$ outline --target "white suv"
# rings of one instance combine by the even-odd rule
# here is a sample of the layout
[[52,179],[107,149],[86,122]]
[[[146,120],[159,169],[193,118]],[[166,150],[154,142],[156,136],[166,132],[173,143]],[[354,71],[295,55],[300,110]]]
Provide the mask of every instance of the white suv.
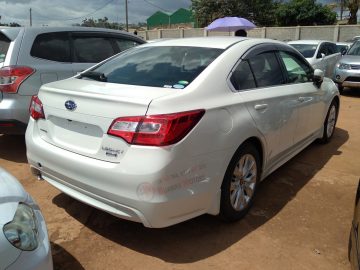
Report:
[[77,27],[18,27],[14,28],[0,28],[0,134],[24,134],[29,118],[28,110],[31,96],[36,94],[42,84],[70,77],[111,56],[129,48],[145,42],[140,38],[129,33],[115,30],[97,28]]

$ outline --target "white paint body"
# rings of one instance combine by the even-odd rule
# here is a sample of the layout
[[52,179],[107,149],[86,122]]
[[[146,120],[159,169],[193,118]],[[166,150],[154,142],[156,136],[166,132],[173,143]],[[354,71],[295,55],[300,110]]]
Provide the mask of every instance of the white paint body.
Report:
[[[279,43],[271,40],[228,38],[230,37],[170,40],[148,44],[144,46],[191,46],[221,48],[227,49],[184,89],[172,89],[114,84],[73,78],[42,86],[38,96],[43,103],[46,119],[35,121],[31,117],[26,135],[27,154],[30,165],[38,169],[45,180],[72,197],[119,217],[143,223],[146,227],[162,227],[169,226],[206,213],[218,215],[220,203],[220,189],[226,169],[235,152],[242,143],[250,138],[256,138],[262,144],[262,179],[302,150],[317,138],[322,137],[324,120],[331,101],[339,93],[331,79],[325,78],[319,89],[312,82],[253,89],[236,93],[228,80],[233,68],[240,57],[250,48],[263,43]],[[126,116],[165,114],[205,108],[205,115],[184,139],[170,146],[158,147],[129,145],[123,139],[106,134],[114,118]],[[63,104],[69,99],[78,104],[76,111],[67,111]],[[105,156],[105,147],[119,150],[120,154],[116,157]],[[253,109],[258,104],[268,104],[264,110]]]
[[326,43],[330,43],[335,45],[335,43],[329,41],[315,40],[296,40],[298,41],[292,41],[287,43],[291,45],[296,44],[312,45],[317,48],[316,49],[314,55],[311,57],[306,57],[306,59],[314,69],[320,69],[325,72],[324,73],[326,77],[332,78],[334,70],[336,64],[341,58],[341,54],[340,52],[323,56],[323,58],[319,52],[320,50],[322,45],[326,42]]

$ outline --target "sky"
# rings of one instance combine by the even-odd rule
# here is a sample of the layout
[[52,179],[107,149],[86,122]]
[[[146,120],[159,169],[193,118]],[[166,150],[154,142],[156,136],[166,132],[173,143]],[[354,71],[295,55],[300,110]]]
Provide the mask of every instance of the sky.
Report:
[[[27,26],[29,25],[29,10],[32,9],[32,26],[39,26],[45,25],[52,26],[60,26],[71,25],[77,23],[81,23],[84,18],[92,18],[97,19],[106,16],[110,22],[114,22],[125,23],[125,0],[0,0],[0,9],[1,23],[8,23],[15,22]],[[154,13],[159,10],[172,13],[179,8],[189,8],[191,4],[191,0],[128,0],[128,13],[129,23],[146,22],[146,19]]]

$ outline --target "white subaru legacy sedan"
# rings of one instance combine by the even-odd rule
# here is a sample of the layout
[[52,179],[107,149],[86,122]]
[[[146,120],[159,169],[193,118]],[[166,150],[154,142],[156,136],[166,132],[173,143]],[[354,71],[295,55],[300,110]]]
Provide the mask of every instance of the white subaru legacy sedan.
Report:
[[27,157],[34,173],[65,193],[85,203],[122,218],[143,223],[146,227],[163,227],[175,224],[206,213],[219,216],[231,221],[240,219],[249,209],[252,204],[259,182],[318,138],[326,143],[333,136],[339,108],[339,93],[334,83],[319,70],[314,71],[301,54],[289,45],[272,40],[231,37],[205,37],[161,41],[135,47],[100,63],[75,77],[42,86],[38,95],[33,97],[30,107],[31,118],[26,133]]

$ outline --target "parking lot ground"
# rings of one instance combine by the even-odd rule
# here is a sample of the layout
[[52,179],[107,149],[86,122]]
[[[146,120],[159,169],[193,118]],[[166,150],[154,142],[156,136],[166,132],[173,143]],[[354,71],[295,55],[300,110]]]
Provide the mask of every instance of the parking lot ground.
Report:
[[83,204],[61,193],[44,181],[38,181],[30,173],[26,160],[26,150],[23,136],[10,136],[0,135],[0,165],[17,177],[39,204],[47,222],[52,248],[55,269],[297,269],[349,269],[347,254],[348,239],[353,211],[356,187],[360,174],[360,90],[347,91],[342,97],[340,114],[333,140],[328,145],[313,144],[267,178],[261,185],[253,208],[244,219],[236,223],[224,223],[215,217],[207,215],[164,229],[148,229],[139,224],[122,220]]

